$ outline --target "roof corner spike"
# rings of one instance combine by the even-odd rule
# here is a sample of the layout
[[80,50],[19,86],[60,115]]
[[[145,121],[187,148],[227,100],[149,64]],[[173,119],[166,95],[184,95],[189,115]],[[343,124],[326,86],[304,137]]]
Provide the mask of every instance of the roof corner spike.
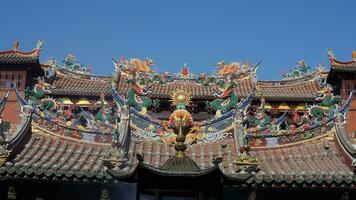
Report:
[[15,40],[17,41],[14,41],[13,45],[13,49],[14,51],[18,51],[19,49],[19,44],[20,44],[19,40]]
[[339,113],[343,114],[345,118],[351,104],[353,95],[356,94],[356,90],[352,90],[349,95],[349,96],[344,103],[339,109],[339,111],[338,109]]
[[336,58],[335,57],[335,56],[332,48],[328,48],[327,53],[328,56],[330,61],[331,61]]
[[36,48],[34,49],[38,50],[41,50],[43,48],[44,44],[44,40],[38,40],[36,44]]
[[6,92],[2,98],[1,97],[0,104],[0,122],[1,124],[2,115],[3,109],[4,111],[5,105],[6,104],[9,94],[9,90],[6,90]]
[[262,59],[262,57],[260,57],[257,63],[253,65],[252,65],[250,69],[252,73],[256,74]]
[[117,62],[113,56],[111,56],[111,59],[114,64],[115,66]]

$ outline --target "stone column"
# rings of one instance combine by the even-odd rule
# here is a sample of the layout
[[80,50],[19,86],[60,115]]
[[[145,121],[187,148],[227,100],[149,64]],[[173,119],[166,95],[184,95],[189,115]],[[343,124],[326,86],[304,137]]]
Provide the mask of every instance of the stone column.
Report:
[[345,191],[342,193],[341,200],[349,200],[350,198],[349,192],[347,191]]
[[121,115],[119,127],[119,137],[118,142],[120,146],[126,146],[126,143],[130,134],[129,131],[129,122],[130,116],[129,107],[127,106],[123,106],[121,110]]
[[110,200],[109,190],[108,190],[107,186],[103,185],[101,189],[101,195],[100,200]]
[[240,149],[243,145],[244,147],[244,141],[243,141],[245,136],[243,122],[243,111],[239,111],[239,109],[235,114],[233,123],[234,131],[234,137],[236,150],[238,155],[240,154]]
[[249,194],[248,200],[256,200],[256,190],[254,189],[252,189]]
[[9,186],[8,189],[8,193],[7,198],[10,200],[16,200],[17,198],[16,192],[16,188],[13,186]]

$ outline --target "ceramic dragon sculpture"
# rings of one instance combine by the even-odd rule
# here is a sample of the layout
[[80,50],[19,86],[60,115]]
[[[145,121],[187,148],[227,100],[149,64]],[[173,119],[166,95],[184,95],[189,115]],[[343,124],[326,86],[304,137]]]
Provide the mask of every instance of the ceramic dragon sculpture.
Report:
[[136,109],[142,114],[146,114],[148,108],[159,101],[153,101],[147,95],[151,93],[150,87],[152,86],[153,81],[157,81],[153,78],[158,78],[153,75],[151,68],[154,64],[154,60],[147,58],[142,61],[138,59],[134,58],[129,60],[124,59],[126,58],[121,57],[119,61],[114,60],[115,70],[114,79],[117,80],[122,72],[124,76],[130,77],[127,82],[131,85],[130,86],[126,93],[126,104]]
[[244,72],[248,71],[250,64],[248,63],[242,64],[239,62],[233,62],[229,64],[226,64],[225,61],[221,61],[217,63],[216,64],[216,65],[218,68],[219,69],[217,73],[220,76],[227,76],[236,75],[240,73],[244,73]]
[[151,68],[154,64],[155,62],[151,59],[147,57],[142,61],[142,60],[135,58],[130,59],[128,60],[123,57],[119,57],[121,58],[118,61],[114,60],[113,61],[116,69],[115,70],[116,72],[121,71],[127,74],[133,75],[139,72],[146,73],[152,73],[152,69]]
[[137,76],[135,78],[128,80],[128,81],[131,85],[126,94],[127,103],[128,105],[133,107],[138,110],[141,114],[145,114],[147,113],[147,109],[153,104],[153,102],[150,97],[146,96],[150,93],[151,93],[149,80],[146,78]]
[[300,60],[302,61],[298,61],[294,69],[287,73],[282,73],[283,78],[286,79],[298,78],[303,76],[309,73],[310,73],[310,67],[306,64],[304,60]]
[[[251,127],[253,131],[258,131],[265,130],[272,127],[272,125],[275,126],[279,126],[279,122],[273,122],[270,116],[266,113],[265,108],[265,100],[262,96],[260,99],[261,103],[259,107],[255,107],[255,109],[251,110],[250,111],[245,117],[247,123],[249,127]],[[279,119],[275,121],[280,121]]]
[[254,117],[254,122],[256,126],[257,124],[256,128],[263,128],[271,124],[271,118],[266,114],[264,106],[265,104],[265,99],[262,97],[260,101],[261,101],[261,106],[258,108],[257,109],[256,113]]
[[330,86],[326,86],[320,91],[319,92],[317,97],[316,98],[317,101],[321,101],[319,105],[307,106],[306,107],[307,110],[310,116],[317,122],[319,122],[323,120],[325,116],[329,117],[333,117],[337,112],[337,110],[340,105],[342,101],[342,97],[333,94],[332,92],[332,88]]
[[90,67],[80,64],[76,57],[72,54],[68,54],[66,58],[62,62],[63,66],[60,67],[67,69],[69,69],[68,70],[76,73],[85,74],[91,74],[91,70]]
[[289,125],[290,130],[294,131],[297,130],[305,130],[309,128],[309,125],[310,119],[307,111],[304,111],[303,114],[297,113],[299,112],[295,109],[294,109],[290,111],[291,117],[287,119],[287,122]]
[[27,88],[25,91],[25,95],[27,95],[29,99],[29,103],[35,106],[41,110],[51,110],[55,107],[56,103],[54,99],[50,98],[47,97],[46,94],[51,93],[48,87],[51,86],[38,78],[37,83],[31,90],[31,88]]
[[236,94],[233,90],[237,85],[237,83],[233,82],[227,83],[227,85],[224,81],[220,81],[215,88],[213,95],[218,98],[216,99],[211,102],[206,102],[206,108],[209,109],[216,111],[216,117],[220,117],[222,114],[226,113],[237,106],[238,100],[238,98]]

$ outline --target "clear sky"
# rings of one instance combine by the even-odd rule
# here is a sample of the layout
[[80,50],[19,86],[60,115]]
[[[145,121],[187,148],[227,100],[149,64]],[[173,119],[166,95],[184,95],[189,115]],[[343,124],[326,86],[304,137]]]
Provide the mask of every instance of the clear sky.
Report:
[[91,65],[95,74],[111,74],[113,70],[111,57],[141,58],[150,57],[158,63],[154,66],[160,71],[179,71],[184,62],[195,73],[215,71],[214,63],[221,60],[229,61],[249,61],[253,63],[262,57],[262,62],[258,74],[259,79],[280,79],[281,69],[288,70],[292,68],[298,60],[303,59],[314,68],[319,63],[329,65],[326,53],[328,48],[333,47],[336,57],[342,60],[351,60],[351,52],[356,49],[356,0],[296,0],[292,1],[278,0],[259,1],[255,0],[245,1],[196,1],[192,0],[132,1],[88,1],[60,0],[56,1],[42,0],[21,1],[13,0],[0,0],[0,49],[10,49],[14,40],[20,40],[20,48],[26,50],[32,49],[38,39],[46,40],[41,59],[44,63],[51,55],[60,61],[64,59],[67,53],[71,52],[84,64]]

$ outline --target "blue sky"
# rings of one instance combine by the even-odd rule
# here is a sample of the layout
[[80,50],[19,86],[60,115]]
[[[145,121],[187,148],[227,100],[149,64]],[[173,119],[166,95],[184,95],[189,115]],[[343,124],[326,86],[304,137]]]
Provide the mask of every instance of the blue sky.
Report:
[[249,61],[253,63],[262,57],[262,62],[258,74],[259,79],[280,79],[281,70],[290,70],[298,60],[303,59],[313,67],[319,63],[329,65],[326,54],[328,48],[333,48],[336,55],[340,60],[350,60],[352,50],[356,50],[356,17],[355,13],[356,1],[352,0],[313,0],[285,1],[281,0],[259,1],[193,1],[184,0],[176,1],[71,1],[64,0],[58,1],[29,1],[1,0],[0,5],[0,49],[10,49],[14,40],[21,40],[20,48],[26,50],[32,49],[39,38],[45,40],[45,46],[41,58],[42,62],[46,61],[48,57],[52,56],[61,61],[69,52],[75,54],[81,63],[91,65],[95,74],[111,74],[113,70],[111,57],[141,58],[150,57],[158,63],[154,66],[160,71],[178,71],[185,62],[192,72],[213,72],[216,61]]

